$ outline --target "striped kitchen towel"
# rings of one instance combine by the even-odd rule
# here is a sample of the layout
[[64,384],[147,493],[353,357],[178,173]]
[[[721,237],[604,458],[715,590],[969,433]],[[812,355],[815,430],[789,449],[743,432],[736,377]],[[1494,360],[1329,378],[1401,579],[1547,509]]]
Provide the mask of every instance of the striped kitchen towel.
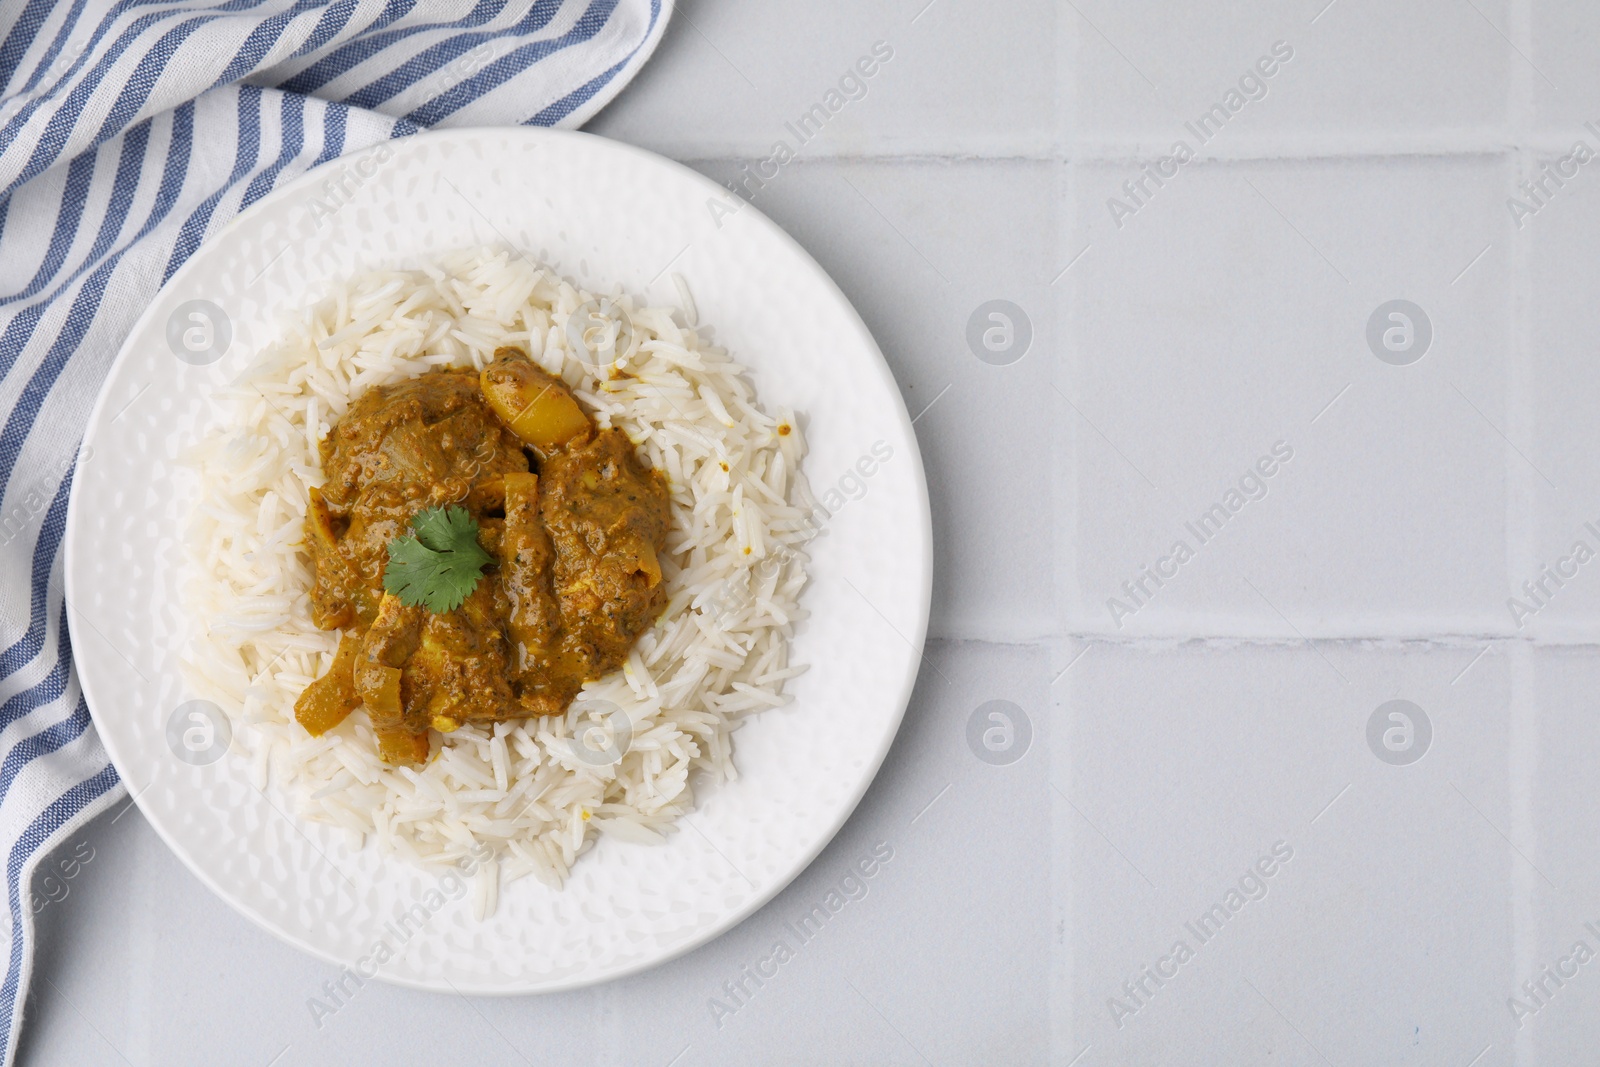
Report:
[[0,589],[0,843],[5,847],[8,922],[0,921],[9,948],[0,1000],[6,1065],[14,1058],[32,951],[31,877],[39,860],[89,818],[125,795],[94,730],[74,675],[68,615],[62,604],[60,550],[76,450],[97,391],[123,339],[161,285],[208,235],[281,183],[344,153],[435,125],[581,125],[618,92],[655,48],[672,8],[668,0],[0,0]]

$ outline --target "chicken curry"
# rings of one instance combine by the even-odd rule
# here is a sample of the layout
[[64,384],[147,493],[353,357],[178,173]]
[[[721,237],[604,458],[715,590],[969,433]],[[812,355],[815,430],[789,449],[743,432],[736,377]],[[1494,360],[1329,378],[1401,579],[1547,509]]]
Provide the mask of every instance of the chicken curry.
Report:
[[[448,733],[463,724],[562,714],[584,684],[622,666],[638,635],[653,624],[667,602],[659,560],[670,524],[668,488],[661,473],[644,468],[622,431],[597,428],[564,383],[545,372],[517,348],[500,348],[481,373],[447,368],[365,393],[319,444],[326,483],[311,491],[304,533],[315,576],[309,600],[317,627],[343,631],[330,670],[309,685],[296,703],[296,718],[313,736],[323,734],[365,704],[385,762],[414,763],[428,758],[430,729]],[[465,544],[448,562],[471,588],[448,608],[394,592],[398,548],[416,531],[424,553],[434,549],[418,517],[448,515]]]

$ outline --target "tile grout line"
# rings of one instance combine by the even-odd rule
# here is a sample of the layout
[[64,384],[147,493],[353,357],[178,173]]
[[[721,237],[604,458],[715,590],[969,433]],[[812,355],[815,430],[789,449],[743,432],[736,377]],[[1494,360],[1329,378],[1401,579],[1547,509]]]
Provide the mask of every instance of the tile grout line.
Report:
[[1153,633],[1126,635],[1087,630],[1037,634],[1022,637],[928,632],[925,643],[979,644],[1005,648],[1050,648],[1067,641],[1143,650],[1168,649],[1183,646],[1207,646],[1223,650],[1239,647],[1264,649],[1298,647],[1307,643],[1342,646],[1371,645],[1378,652],[1476,652],[1478,657],[1495,648],[1520,647],[1567,650],[1600,650],[1600,641],[1543,639],[1509,634],[1465,633],[1393,634],[1355,633],[1294,635],[1223,633]]
[[[1056,68],[1054,81],[1056,125],[1052,132],[1051,188],[1058,206],[1049,214],[1054,233],[1053,264],[1069,244],[1075,251],[1081,211],[1078,195],[1079,103],[1076,74],[1083,30],[1079,19],[1057,5],[1054,20]],[[1055,561],[1053,586],[1057,594],[1050,617],[1058,630],[1070,630],[1065,607],[1073,602],[1078,565],[1075,518],[1078,514],[1079,454],[1074,442],[1082,424],[1075,420],[1052,419],[1050,447],[1062,461],[1050,483],[1052,556]],[[1060,806],[1068,801],[1056,790],[1048,790],[1050,822],[1065,843],[1050,850],[1051,926],[1071,927],[1076,905],[1071,858],[1081,825]],[[1051,1048],[1077,1048],[1080,1026],[1074,993],[1077,971],[1070,941],[1061,952],[1052,952],[1052,995],[1048,997]],[[1060,357],[1051,361],[1050,383],[1059,387],[1069,385],[1073,351],[1069,309],[1077,294],[1078,278],[1065,271],[1046,287],[1053,346]],[[1045,731],[1050,767],[1065,767],[1068,795],[1074,790],[1070,713],[1060,715],[1061,729]],[[1071,706],[1070,686],[1053,693],[1054,681],[1044,692],[1052,713]],[[1059,680],[1050,659],[1053,648],[1045,654],[1052,676]],[[1084,1048],[1068,1067],[1075,1067],[1089,1049]]]
[[[1533,709],[1533,655],[1527,647],[1513,643],[1508,652],[1509,689],[1507,766],[1510,818],[1507,833],[1513,847],[1537,856],[1531,804],[1528,800],[1538,776],[1538,726]],[[1528,355],[1532,352],[1532,286],[1528,244],[1513,233],[1509,253],[1511,282],[1507,330],[1511,351],[1507,366],[1507,428],[1511,438],[1525,440],[1536,454],[1536,440],[1527,435],[1534,428]],[[1527,464],[1519,463],[1505,450],[1507,586],[1515,588],[1515,575],[1537,557],[1538,486]],[[1535,896],[1540,889],[1529,867],[1509,859],[1513,973],[1531,974],[1538,965],[1535,958],[1540,936]],[[1534,113],[1534,86],[1529,64],[1508,55],[1508,111],[1516,128],[1531,130]],[[1513,48],[1531,49],[1532,0],[1511,0],[1508,9]],[[1526,140],[1520,139],[1504,166],[1510,167],[1512,184],[1533,158]],[[1516,1036],[1514,1057],[1518,1062],[1533,1052],[1529,1034],[1520,1031]]]
[[[1236,164],[1330,162],[1388,160],[1511,158],[1529,148],[1555,153],[1565,152],[1571,141],[1558,135],[1506,130],[1452,144],[1429,144],[1399,139],[1351,140],[1347,145],[1311,140],[1297,145],[1294,135],[1257,136],[1258,144],[1244,143],[1213,149],[1189,163],[1190,167],[1223,167]],[[1078,164],[1096,166],[1122,166],[1157,160],[1170,152],[1152,133],[1148,147],[1141,141],[1097,143],[1078,153],[1059,145],[1036,150],[948,152],[811,152],[793,159],[787,166],[850,165],[944,165],[966,163],[1012,165]],[[769,150],[766,146],[722,144],[718,145],[659,145],[655,149],[688,166],[747,162]]]

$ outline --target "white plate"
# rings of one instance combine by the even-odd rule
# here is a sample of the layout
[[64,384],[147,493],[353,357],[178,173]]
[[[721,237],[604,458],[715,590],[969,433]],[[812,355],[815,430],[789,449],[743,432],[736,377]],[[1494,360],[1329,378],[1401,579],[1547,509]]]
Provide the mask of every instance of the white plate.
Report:
[[[478,993],[521,993],[564,989],[630,974],[702,944],[750,914],[794,878],[835,834],[863,794],[892,741],[917,674],[931,591],[930,519],[921,463],[907,414],[882,356],[853,308],[815,262],[774,224],[705,178],[647,152],[582,134],[523,128],[429,132],[319,168],[263,199],[207,242],[166,285],[123,346],[93,411],[72,493],[66,536],[66,587],[79,675],[102,740],[152,826],[205,883],[242,913],[285,940],[326,960],[356,967],[382,942],[395,954],[378,976],[407,986]],[[509,242],[595,292],[621,286],[653,303],[678,303],[671,273],[682,273],[714,338],[750,368],[762,404],[795,407],[809,435],[806,471],[818,496],[841,482],[858,497],[836,511],[817,540],[792,660],[812,668],[792,684],[793,705],[755,717],[734,735],[739,781],[702,792],[698,808],[664,846],[603,841],[577,863],[564,890],[553,891],[526,877],[503,888],[497,913],[479,924],[465,899],[447,902],[413,933],[393,923],[438,880],[368,846],[353,852],[341,832],[290,817],[285,796],[253,789],[241,746],[203,767],[179,761],[167,740],[169,718],[189,697],[177,666],[185,625],[178,595],[184,531],[194,492],[177,459],[211,425],[207,391],[234,376],[273,334],[278,314],[305,306],[335,280],[372,268],[405,266],[461,246]],[[187,300],[208,300],[226,310],[233,339],[218,362],[197,367],[175,357],[166,337],[169,318]],[[878,441],[894,453],[867,478],[855,470]]]

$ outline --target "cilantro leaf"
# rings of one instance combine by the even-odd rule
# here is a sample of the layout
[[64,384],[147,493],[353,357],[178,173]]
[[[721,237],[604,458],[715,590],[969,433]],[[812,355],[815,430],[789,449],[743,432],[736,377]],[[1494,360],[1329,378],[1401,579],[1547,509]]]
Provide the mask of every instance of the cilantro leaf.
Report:
[[[446,552],[470,547],[470,550],[482,554],[482,550],[477,543],[478,524],[465,509],[458,506],[428,508],[413,517],[411,524],[418,538],[424,546],[436,552]],[[489,556],[483,554],[483,562],[489,562]]]
[[481,579],[483,567],[494,561],[477,542],[478,524],[465,509],[458,506],[428,508],[411,519],[412,533],[392,539],[387,546],[389,561],[384,573],[383,587],[409,607],[423,606],[436,614],[458,609]]

